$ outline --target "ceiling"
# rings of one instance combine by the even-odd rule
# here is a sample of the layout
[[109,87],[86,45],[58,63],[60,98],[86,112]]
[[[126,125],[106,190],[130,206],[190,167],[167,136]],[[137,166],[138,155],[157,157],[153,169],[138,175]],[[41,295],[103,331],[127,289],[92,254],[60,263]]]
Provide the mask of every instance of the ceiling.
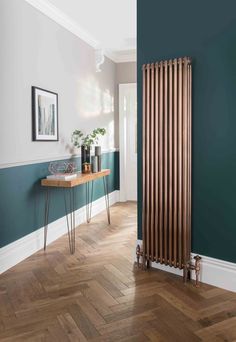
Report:
[[116,62],[136,61],[136,0],[48,0],[25,0],[40,10],[66,28],[94,47],[104,49],[106,55]]

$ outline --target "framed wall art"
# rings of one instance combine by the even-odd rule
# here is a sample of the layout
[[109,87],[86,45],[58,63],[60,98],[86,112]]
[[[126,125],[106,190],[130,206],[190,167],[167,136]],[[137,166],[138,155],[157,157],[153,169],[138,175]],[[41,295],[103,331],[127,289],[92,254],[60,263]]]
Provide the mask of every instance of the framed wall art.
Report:
[[58,94],[47,90],[36,87],[32,87],[32,121],[33,127],[32,131],[33,141],[58,141]]

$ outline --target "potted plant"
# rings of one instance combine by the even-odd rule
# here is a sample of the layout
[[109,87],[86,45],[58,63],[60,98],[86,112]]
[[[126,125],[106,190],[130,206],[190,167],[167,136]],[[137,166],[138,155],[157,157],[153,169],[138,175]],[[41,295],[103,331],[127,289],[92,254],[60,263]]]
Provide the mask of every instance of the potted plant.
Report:
[[90,133],[85,135],[82,131],[78,130],[75,130],[72,134],[72,142],[74,146],[78,148],[81,147],[81,167],[82,173],[88,173],[88,169],[89,170],[92,168],[88,167],[88,164],[91,164],[91,160],[90,156],[91,152],[91,148],[92,146],[97,144],[100,136],[104,136],[106,132],[106,128],[96,128]]

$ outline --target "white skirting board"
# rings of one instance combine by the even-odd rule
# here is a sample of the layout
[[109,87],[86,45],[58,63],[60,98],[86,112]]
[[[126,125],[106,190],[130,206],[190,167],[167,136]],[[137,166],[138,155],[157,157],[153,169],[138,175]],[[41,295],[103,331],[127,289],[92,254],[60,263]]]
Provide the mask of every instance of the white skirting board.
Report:
[[[233,263],[222,260],[200,255],[202,257],[201,264],[200,281],[204,283],[209,284],[221,288],[231,291],[236,292],[236,263]],[[172,267],[163,265],[158,263],[152,262],[151,267],[172,273],[182,276],[183,275],[183,271]],[[142,246],[142,240],[137,240],[137,245]],[[192,271],[192,279],[196,280],[195,279],[195,273],[196,272]],[[192,259],[199,253],[192,253],[191,255]],[[194,263],[194,259],[192,262]]]
[[[43,248],[44,238],[44,226],[31,233],[19,239],[0,249],[0,274],[4,272],[17,264],[31,255],[35,253],[39,250]],[[66,217],[65,216],[49,224],[48,231],[47,240],[47,244],[49,244],[57,239],[63,235],[67,233]],[[97,200],[93,202],[92,212],[92,216],[94,216],[106,209],[105,201],[105,197],[102,197]],[[76,225],[86,222],[86,207],[84,206],[76,211]],[[115,191],[109,194],[110,205],[114,204],[119,201],[119,191]]]

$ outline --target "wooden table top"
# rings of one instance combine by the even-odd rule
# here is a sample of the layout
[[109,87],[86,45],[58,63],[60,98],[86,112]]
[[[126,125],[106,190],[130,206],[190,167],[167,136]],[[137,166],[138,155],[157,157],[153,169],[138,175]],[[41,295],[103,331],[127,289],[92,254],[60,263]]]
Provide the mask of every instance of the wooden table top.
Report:
[[64,187],[69,188],[77,186],[102,177],[109,175],[111,173],[110,169],[103,169],[103,170],[99,172],[86,174],[78,173],[78,175],[76,178],[69,180],[45,179],[47,178],[41,180],[41,184],[42,186],[59,187]]

